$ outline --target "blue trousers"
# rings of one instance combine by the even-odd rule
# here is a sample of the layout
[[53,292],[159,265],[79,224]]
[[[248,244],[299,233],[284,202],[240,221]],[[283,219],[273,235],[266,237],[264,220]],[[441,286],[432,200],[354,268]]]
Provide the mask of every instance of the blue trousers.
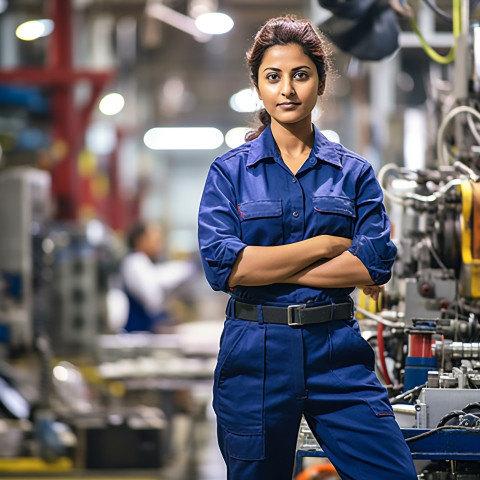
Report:
[[343,480],[416,480],[417,477],[410,452],[394,417],[385,388],[379,382],[374,372],[374,352],[362,337],[355,319],[300,327],[252,322],[227,317],[221,339],[217,366],[215,371],[213,405],[216,413],[219,446],[227,466],[228,480],[292,480],[298,431],[302,413],[316,438]]

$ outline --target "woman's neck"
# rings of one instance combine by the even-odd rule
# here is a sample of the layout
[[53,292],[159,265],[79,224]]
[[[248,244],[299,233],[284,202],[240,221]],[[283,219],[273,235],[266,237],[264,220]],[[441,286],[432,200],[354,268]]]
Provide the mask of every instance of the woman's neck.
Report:
[[309,118],[308,125],[305,123],[301,125],[297,124],[281,124],[273,121],[271,125],[271,131],[281,155],[285,163],[295,175],[298,170],[308,157],[313,146],[314,140],[314,129]]

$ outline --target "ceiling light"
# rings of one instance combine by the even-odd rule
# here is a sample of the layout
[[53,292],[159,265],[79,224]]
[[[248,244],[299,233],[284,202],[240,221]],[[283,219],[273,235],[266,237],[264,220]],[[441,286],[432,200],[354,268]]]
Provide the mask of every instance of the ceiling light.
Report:
[[121,94],[117,93],[110,93],[103,97],[99,104],[99,108],[100,112],[106,115],[112,116],[118,114],[123,108],[125,104],[124,98]]
[[223,34],[229,32],[233,28],[234,24],[233,20],[227,15],[222,13],[216,12],[212,12],[210,13],[205,13],[201,15],[196,18],[195,23],[196,27],[202,32],[208,34],[216,35]]
[[106,235],[106,229],[104,225],[100,220],[96,219],[92,219],[87,223],[85,232],[87,240],[91,245],[95,246],[99,246],[105,241]]
[[218,148],[222,145],[224,138],[221,131],[212,127],[186,127],[184,128],[153,128],[147,131],[144,137],[144,142],[147,147],[156,150],[213,150]]
[[229,102],[230,106],[234,111],[241,112],[254,112],[262,108],[262,103],[257,94],[253,88],[247,88],[240,91],[236,93],[231,97]]
[[196,18],[202,14],[217,11],[218,9],[218,0],[189,0],[188,5],[188,15],[194,18]]
[[101,122],[95,122],[90,124],[86,132],[86,147],[92,152],[97,155],[108,155],[112,153],[117,144],[117,133],[115,127],[111,123]]
[[198,41],[205,42],[211,39],[211,36],[199,30],[195,23],[194,19],[162,4],[152,1],[147,1],[146,8],[146,14],[151,17],[155,18],[185,32],[190,34]]
[[52,20],[46,19],[41,19],[39,20],[34,20],[25,22],[18,26],[16,30],[16,36],[20,39],[26,41],[31,41],[48,35],[52,32],[54,28],[54,24]]
[[245,143],[245,135],[253,129],[246,127],[235,127],[227,132],[225,136],[225,143],[231,148],[235,148]]

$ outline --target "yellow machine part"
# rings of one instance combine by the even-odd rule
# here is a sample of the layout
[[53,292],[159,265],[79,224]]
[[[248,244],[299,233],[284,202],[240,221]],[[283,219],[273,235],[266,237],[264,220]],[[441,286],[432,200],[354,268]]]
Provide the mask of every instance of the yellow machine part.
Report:
[[480,298],[480,185],[469,181],[459,185],[459,189],[461,193],[462,201],[461,226],[461,241],[462,263],[460,278],[460,294],[466,297],[473,298]]
[[[382,302],[383,298],[381,293],[380,293],[378,301],[373,300],[370,296],[365,295],[362,290],[358,291],[357,305],[361,308],[369,312],[374,314],[378,313],[381,309]],[[355,319],[364,319],[366,316],[359,312],[355,312]]]
[[57,473],[67,473],[73,471],[73,464],[70,458],[62,457],[54,461],[46,461],[37,457],[16,457],[14,458],[0,458],[0,477],[4,473]]

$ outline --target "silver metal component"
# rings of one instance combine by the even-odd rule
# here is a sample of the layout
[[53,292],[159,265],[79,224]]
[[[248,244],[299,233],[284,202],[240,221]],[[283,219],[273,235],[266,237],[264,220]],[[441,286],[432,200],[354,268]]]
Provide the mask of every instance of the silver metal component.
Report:
[[[480,177],[478,174],[477,174],[470,168],[462,162],[458,161],[453,162],[453,166],[460,170],[469,175],[470,179],[474,181],[475,182],[479,181]],[[479,27],[479,34],[480,36],[480,25]],[[478,52],[479,56],[480,54],[480,49]],[[480,41],[480,37],[479,36],[479,41]],[[480,69],[480,64],[479,67]]]
[[473,45],[473,88],[475,92],[480,93],[480,24],[476,23],[472,25]]
[[472,359],[480,359],[480,343],[476,342],[475,343],[459,342],[444,342],[438,341],[432,346],[438,362],[440,360],[442,355],[449,360]]
[[417,410],[417,428],[435,428],[443,416],[452,411],[457,410],[461,410],[470,403],[478,401],[479,397],[478,390],[474,389],[440,388],[424,388],[421,392],[419,396],[418,402],[415,406]]
[[375,314],[371,312],[356,305],[355,310],[363,315],[368,318],[386,326],[394,328],[404,328],[405,326],[403,322],[395,322],[388,320],[384,318],[379,314]]
[[440,382],[439,380],[440,387],[447,388],[454,388],[458,386],[459,386],[459,384],[458,379],[447,374],[448,375],[440,375]]
[[408,404],[396,404],[391,406],[395,415],[395,419],[401,428],[415,428],[416,426],[417,409],[416,406]]
[[[471,74],[470,70],[469,21],[469,13],[470,9],[468,0],[461,0],[461,9],[462,15],[460,20],[461,24],[461,32],[456,39],[456,51],[454,69],[455,81],[453,87],[453,93],[456,99],[462,100],[468,97],[468,85]],[[455,135],[459,135],[457,131]],[[459,138],[463,140],[463,136]]]
[[287,321],[289,326],[299,326],[304,325],[300,322],[295,322],[294,319],[294,312],[297,311],[303,310],[306,308],[306,304],[297,304],[295,305],[289,305],[287,308]]
[[462,179],[451,179],[447,184],[443,186],[437,191],[430,195],[424,196],[426,195],[420,195],[413,193],[407,193],[406,198],[414,200],[421,202],[429,203],[436,202],[440,198],[447,193],[449,189],[462,183]]
[[427,386],[430,388],[439,388],[440,375],[438,371],[429,371],[428,374]]
[[318,443],[310,429],[304,417],[302,415],[302,419],[300,424],[298,437],[297,440],[297,449],[306,450],[321,450],[321,449]]
[[427,405],[424,403],[418,402],[415,406],[416,412],[417,428],[426,428],[428,422],[427,421]]

